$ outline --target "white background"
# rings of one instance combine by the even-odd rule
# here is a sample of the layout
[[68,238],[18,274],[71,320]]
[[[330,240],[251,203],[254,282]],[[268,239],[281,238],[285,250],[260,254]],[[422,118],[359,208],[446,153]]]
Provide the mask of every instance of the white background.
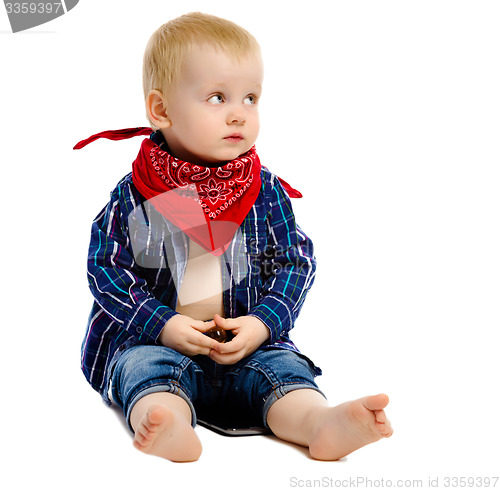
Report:
[[[0,149],[2,200],[1,238],[2,318],[1,362],[3,475],[10,489],[189,489],[287,489],[314,484],[313,479],[371,479],[373,488],[383,480],[421,479],[426,489],[429,478],[500,475],[499,456],[499,254],[500,4],[495,1],[235,1],[83,0],[65,16],[29,31],[12,35],[5,11],[0,7]],[[305,198],[294,201],[298,221],[315,242],[319,265],[317,279],[292,335],[298,346],[325,370],[318,382],[333,404],[384,390],[391,398],[388,412],[395,429],[394,436],[335,463],[313,462],[301,448],[264,437],[228,439],[198,428],[205,452],[196,464],[174,464],[136,452],[118,413],[104,406],[79,371],[79,352],[92,299],[86,283],[85,265],[91,221],[105,204],[114,185],[130,168],[141,138],[120,142],[101,140],[78,152],[71,149],[76,142],[102,130],[146,125],[141,83],[142,54],[150,33],[169,19],[196,9],[231,19],[251,31],[261,43],[265,64],[265,91],[261,102],[262,130],[256,145],[264,164],[303,192]]]

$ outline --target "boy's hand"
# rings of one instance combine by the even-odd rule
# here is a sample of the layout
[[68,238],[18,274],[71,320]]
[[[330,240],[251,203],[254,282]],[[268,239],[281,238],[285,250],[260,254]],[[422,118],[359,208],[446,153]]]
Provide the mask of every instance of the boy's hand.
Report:
[[231,319],[225,319],[216,314],[214,320],[217,326],[226,330],[230,330],[235,336],[230,342],[222,344],[218,344],[217,350],[209,353],[210,358],[220,364],[233,364],[252,353],[263,343],[269,338],[269,330],[264,323],[255,317],[251,316],[243,316]]
[[203,334],[206,331],[215,326],[214,321],[205,321],[195,320],[185,315],[177,314],[168,320],[160,334],[159,339],[162,345],[173,349],[187,356],[193,356],[201,354],[208,355],[212,351],[217,351],[221,345],[215,340]]

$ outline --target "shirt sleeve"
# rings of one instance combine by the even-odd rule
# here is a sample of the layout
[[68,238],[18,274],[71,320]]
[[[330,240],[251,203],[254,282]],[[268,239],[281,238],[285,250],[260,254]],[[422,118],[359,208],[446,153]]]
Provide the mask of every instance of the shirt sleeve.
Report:
[[271,272],[265,281],[261,295],[256,306],[247,313],[258,318],[270,329],[269,345],[275,343],[292,328],[304,302],[306,295],[314,281],[316,269],[316,260],[314,256],[313,243],[296,223],[290,199],[278,179],[274,177],[268,221],[269,233],[267,249],[265,255],[270,258],[270,268]]
[[147,281],[136,274],[135,262],[127,231],[126,219],[129,209],[133,208],[135,200],[129,186],[121,185],[113,192],[109,204],[94,221],[92,225],[87,270],[90,289],[96,301],[106,313],[126,331],[137,338],[142,344],[155,344],[165,324],[177,312],[163,304],[148,291]]

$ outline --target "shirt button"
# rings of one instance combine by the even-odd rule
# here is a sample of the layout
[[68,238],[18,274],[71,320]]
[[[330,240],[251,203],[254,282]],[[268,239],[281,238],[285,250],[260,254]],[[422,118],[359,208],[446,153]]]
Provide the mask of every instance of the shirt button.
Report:
[[143,329],[141,327],[137,327],[136,330],[136,332],[140,334],[141,332],[142,334]]

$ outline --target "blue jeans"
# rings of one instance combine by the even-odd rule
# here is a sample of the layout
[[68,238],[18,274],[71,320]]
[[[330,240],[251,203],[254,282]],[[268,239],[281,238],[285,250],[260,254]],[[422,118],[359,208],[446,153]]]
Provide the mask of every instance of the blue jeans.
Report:
[[273,403],[290,391],[305,388],[314,389],[321,393],[314,381],[313,363],[303,355],[284,349],[260,349],[233,365],[220,365],[206,356],[201,355],[191,358],[183,355],[172,349],[162,346],[138,345],[120,352],[113,366],[110,388],[113,401],[123,409],[129,428],[133,431],[130,422],[130,414],[135,403],[144,396],[157,392],[168,392],[178,395],[186,401],[192,411],[192,426],[196,426],[197,416],[209,421],[215,419],[228,418],[237,426],[267,426],[267,413]]

